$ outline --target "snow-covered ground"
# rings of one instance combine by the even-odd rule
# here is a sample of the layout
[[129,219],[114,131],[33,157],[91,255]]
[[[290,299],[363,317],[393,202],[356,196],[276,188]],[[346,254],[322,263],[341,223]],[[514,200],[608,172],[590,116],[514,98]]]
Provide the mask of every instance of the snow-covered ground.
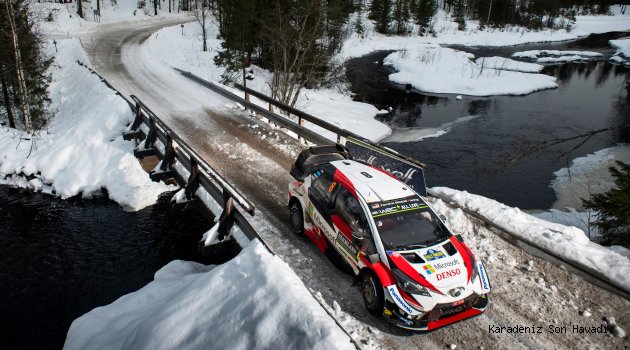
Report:
[[95,30],[101,24],[109,24],[126,21],[138,21],[157,20],[167,18],[185,18],[190,15],[186,12],[177,12],[177,5],[180,0],[174,0],[175,6],[169,14],[167,5],[162,9],[158,9],[158,15],[154,15],[153,8],[149,8],[150,1],[145,8],[138,9],[138,0],[100,0],[100,17],[95,17],[96,1],[90,1],[83,0],[83,19],[77,15],[77,2],[71,2],[63,4],[48,2],[31,2],[31,10],[33,15],[38,21],[37,28],[47,35],[56,38],[64,37],[69,38]]
[[[217,26],[212,22],[208,28],[207,52],[202,52],[201,27],[196,23],[185,24],[183,35],[181,27],[177,26],[162,29],[148,41],[145,48],[147,56],[156,57],[167,67],[173,67],[188,71],[206,80],[218,82],[226,69],[215,66],[213,59],[221,48],[221,40],[216,39],[218,32]],[[378,109],[371,105],[354,101],[347,95],[331,89],[314,90],[304,89],[300,95],[295,107],[340,127],[356,133],[372,140],[379,140],[391,133],[391,129],[386,125],[374,119],[375,115],[379,113]],[[269,84],[272,78],[269,72],[253,66],[253,80],[247,81],[247,86],[262,93],[270,94]],[[306,127],[314,130],[336,141],[335,136],[312,124],[306,123]],[[252,97],[252,101],[266,108],[268,104]],[[243,95],[239,90],[231,89],[236,94]]]
[[[276,256],[272,256],[257,243],[251,243],[238,257],[222,266],[214,267],[179,261],[171,263],[156,273],[155,280],[139,291],[122,297],[111,305],[95,309],[74,322],[66,342],[66,348],[290,348],[351,348],[349,340],[313,298],[294,272]],[[121,140],[121,133],[131,116],[125,103],[85,70],[74,63],[76,59],[86,60],[77,41],[69,40],[58,43],[60,51],[51,91],[57,116],[38,140],[39,147],[26,159],[30,144],[16,138],[21,134],[2,128],[0,132],[1,172],[7,174],[20,173],[35,175],[30,181],[10,176],[9,182],[56,193],[66,197],[83,192],[87,195],[99,192],[101,187],[106,187],[111,198],[132,209],[149,204],[166,186],[151,183],[132,155],[133,144]],[[630,260],[593,243],[579,229],[543,221],[489,199],[446,188],[434,189],[462,206],[488,217],[528,240],[537,242],[565,257],[592,265],[614,281],[627,288],[630,283]],[[576,26],[581,32],[546,31],[540,32],[500,31],[456,32],[446,19],[437,39],[427,38],[428,44],[445,43],[496,43],[502,45],[513,43],[570,39],[589,31],[630,28],[628,16],[616,16],[602,26],[598,18],[580,17]],[[187,24],[182,35],[180,26],[159,31],[147,44],[147,54],[156,54],[161,62],[195,72],[210,80],[216,80],[221,71],[211,64],[211,53],[200,53],[197,25]],[[363,104],[356,104],[339,92],[306,91],[297,107],[358,133],[373,130],[370,138],[377,139],[389,133],[384,125],[372,124],[376,108]],[[345,44],[341,57],[355,57],[379,48],[413,51],[426,46],[425,38],[401,38],[372,35],[365,39],[354,37]],[[454,209],[449,215],[449,222],[465,221],[466,215]],[[57,28],[61,33],[82,28],[81,21]],[[251,86],[264,87],[264,72],[257,72]],[[346,116],[353,110],[361,110],[354,116]]]
[[[138,210],[155,203],[159,194],[176,188],[159,183],[152,182],[133,155],[134,143],[122,140],[122,133],[133,116],[126,102],[119,97],[86,69],[78,65],[75,60],[88,61],[77,39],[68,39],[57,42],[58,52],[52,69],[53,79],[49,89],[52,102],[50,110],[54,115],[46,128],[33,136],[5,127],[0,127],[0,184],[27,188],[68,198],[77,195],[88,197],[101,194],[101,189],[106,189],[110,199],[114,200],[127,210]],[[54,49],[51,44],[47,48],[48,54],[54,54]]]
[[625,39],[611,40],[608,42],[614,47],[618,49],[616,53],[610,59],[611,62],[619,64],[623,64],[630,67],[630,38],[623,38]]
[[138,291],[124,296],[109,305],[92,310],[74,321],[68,333],[64,349],[323,349],[354,349],[353,345],[347,335],[341,331],[287,264],[279,258],[270,254],[258,241],[254,241],[235,258],[221,266],[207,266],[192,262],[174,261],[156,272],[154,280]]
[[388,79],[400,84],[410,84],[415,88],[424,92],[462,94],[478,96],[501,95],[524,95],[535,91],[557,87],[556,78],[549,75],[526,73],[510,70],[495,69],[484,65],[485,60],[472,61],[473,55],[465,52],[442,47],[434,44],[428,44],[417,48],[416,50],[398,51],[391,54],[384,59],[383,64],[394,67],[397,72],[390,75]]
[[512,57],[529,59],[538,63],[548,64],[552,64],[572,62],[586,62],[591,60],[600,59],[604,56],[600,53],[587,51],[570,51],[548,50],[530,50],[513,53]]

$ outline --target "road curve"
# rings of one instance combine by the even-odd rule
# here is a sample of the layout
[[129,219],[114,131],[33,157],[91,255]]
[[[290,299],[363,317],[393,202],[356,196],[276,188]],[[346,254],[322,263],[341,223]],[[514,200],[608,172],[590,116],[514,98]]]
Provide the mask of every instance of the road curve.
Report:
[[[606,315],[615,317],[618,324],[630,330],[629,302],[585,282],[578,277],[552,264],[533,257],[500,239],[492,230],[473,218],[455,229],[461,231],[474,252],[485,261],[492,284],[491,305],[484,315],[426,334],[411,335],[389,326],[383,319],[371,316],[364,308],[359,288],[352,286],[352,278],[339,271],[306,240],[291,233],[287,225],[286,194],[290,164],[303,145],[240,111],[223,107],[229,102],[175,73],[161,68],[141,54],[140,46],[162,27],[182,23],[172,20],[160,22],[123,24],[104,26],[85,40],[89,57],[94,68],[125,96],[136,95],[185,140],[210,164],[242,191],[257,207],[256,223],[266,241],[292,268],[312,291],[320,291],[327,304],[337,302],[342,310],[332,311],[338,321],[353,332],[359,343],[375,348],[415,349],[424,348],[444,349],[455,343],[459,349],[589,348],[628,348],[627,338],[616,338],[609,334],[574,334],[572,326],[599,326]],[[502,326],[540,327],[542,332],[532,334],[496,332]],[[580,316],[579,311],[590,309],[591,317]],[[565,325],[567,332],[549,332]]]

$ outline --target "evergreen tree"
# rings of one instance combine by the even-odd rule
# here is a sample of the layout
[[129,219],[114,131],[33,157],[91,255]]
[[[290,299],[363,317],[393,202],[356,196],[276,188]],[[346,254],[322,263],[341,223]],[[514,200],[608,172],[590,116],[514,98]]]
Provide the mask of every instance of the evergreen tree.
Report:
[[584,208],[591,209],[598,212],[598,216],[594,224],[599,229],[601,236],[600,243],[606,245],[621,245],[630,249],[630,164],[617,161],[615,166],[609,168],[615,183],[615,187],[607,192],[600,194],[596,194],[587,200],[583,200],[582,204]]
[[412,2],[411,11],[416,24],[420,25],[420,30],[419,34],[424,35],[432,31],[432,28],[430,28],[430,23],[433,16],[434,16],[437,9],[437,4],[435,0],[417,0]]
[[0,7],[0,66],[0,83],[2,87],[2,97],[0,101],[0,106],[4,107],[9,126],[22,128],[28,132],[39,129],[44,126],[46,119],[46,108],[50,101],[47,91],[50,77],[47,73],[48,68],[52,64],[53,58],[45,58],[41,50],[42,40],[35,32],[33,28],[35,23],[29,18],[28,0],[5,0]]
[[393,11],[392,18],[395,23],[395,34],[400,35],[407,33],[408,30],[407,25],[411,17],[411,13],[410,8],[411,7],[410,0],[395,0],[394,3],[395,5]]
[[373,0],[370,6],[368,18],[375,21],[376,27],[377,32],[385,34],[389,33],[389,27],[391,19],[391,5],[390,0]]
[[466,0],[453,0],[452,4],[453,14],[455,21],[458,25],[458,29],[461,30],[465,30],[466,28]]

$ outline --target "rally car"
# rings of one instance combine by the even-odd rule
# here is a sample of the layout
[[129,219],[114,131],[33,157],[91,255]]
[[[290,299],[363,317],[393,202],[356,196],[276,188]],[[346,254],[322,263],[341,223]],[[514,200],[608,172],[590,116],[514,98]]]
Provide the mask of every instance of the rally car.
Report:
[[487,307],[490,284],[482,262],[476,259],[459,234],[455,236],[445,224],[445,218],[438,217],[425,200],[408,186],[383,170],[355,160],[342,145],[312,147],[302,152],[290,171],[295,180],[290,182],[288,194],[291,226],[295,233],[306,235],[325,254],[340,261],[360,279],[365,306],[370,313],[384,316],[396,326],[410,330],[429,331],[482,313]]

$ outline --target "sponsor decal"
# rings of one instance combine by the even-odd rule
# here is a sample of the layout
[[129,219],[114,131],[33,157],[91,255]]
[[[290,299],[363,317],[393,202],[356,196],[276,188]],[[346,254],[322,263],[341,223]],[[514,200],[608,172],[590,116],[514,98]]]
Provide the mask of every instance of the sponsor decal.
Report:
[[428,206],[418,197],[411,197],[409,198],[399,199],[391,201],[379,203],[378,205],[372,205],[371,210],[371,215],[375,218],[392,214],[428,208]]
[[433,263],[432,265],[430,264],[427,266],[431,266],[435,269],[439,270],[451,267],[454,267],[460,264],[459,260],[457,259],[451,260],[453,261],[442,263]]
[[424,265],[423,268],[428,275],[435,273],[435,270],[431,264],[426,264],[428,265]]
[[458,268],[456,268],[454,269],[436,274],[437,280],[440,281],[440,280],[452,277],[457,276],[461,274],[461,270]]
[[424,254],[424,258],[428,261],[432,261],[446,257],[445,256],[445,255],[442,251],[434,249],[430,249]]
[[458,301],[456,301],[451,304],[454,306],[460,305],[464,303],[464,299]]
[[330,186],[328,190],[329,193],[332,192],[337,184],[337,182],[333,182]]
[[395,285],[391,285],[387,287],[387,289],[394,300],[399,307],[409,314],[411,314],[414,312],[412,308],[405,302],[400,294],[399,294],[397,289]]
[[396,258],[400,257],[400,254],[398,252],[394,251],[386,251],[387,254],[392,257]]
[[312,203],[312,202],[309,201],[308,206],[308,211],[310,216],[313,217],[314,213],[314,207]]
[[427,194],[423,170],[420,166],[412,163],[391,153],[373,146],[362,141],[352,138],[347,138],[346,146],[352,155],[354,159],[363,161],[373,166],[380,168],[396,177],[421,195],[426,196]]
[[483,265],[480,261],[478,264],[479,270],[479,274],[483,290],[490,290],[490,288],[488,284],[487,279]]
[[380,208],[380,203],[376,203],[372,205],[372,209],[376,209]]
[[343,233],[339,232],[337,235],[336,241],[340,244],[341,248],[347,252],[356,261],[358,260],[359,252],[359,251],[350,241]]

